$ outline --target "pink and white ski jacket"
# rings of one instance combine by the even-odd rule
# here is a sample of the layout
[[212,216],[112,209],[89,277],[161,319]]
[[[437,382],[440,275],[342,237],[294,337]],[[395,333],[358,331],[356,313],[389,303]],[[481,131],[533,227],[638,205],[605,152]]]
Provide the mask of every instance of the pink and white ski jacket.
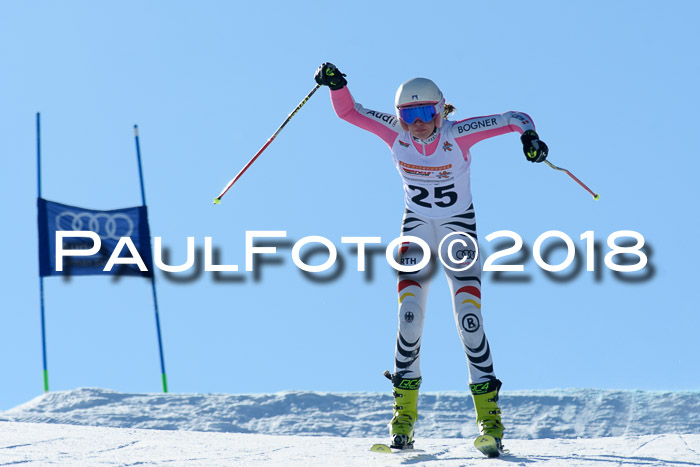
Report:
[[344,88],[330,92],[333,108],[340,118],[354,125],[371,132],[380,137],[391,149],[394,162],[403,180],[406,208],[430,218],[443,218],[462,213],[470,207],[472,200],[470,181],[471,147],[482,140],[511,132],[523,133],[536,128],[528,114],[513,112],[470,118],[454,122],[445,119],[440,127],[428,140],[415,140],[408,131],[404,131],[395,115],[367,109],[355,102],[348,88]]

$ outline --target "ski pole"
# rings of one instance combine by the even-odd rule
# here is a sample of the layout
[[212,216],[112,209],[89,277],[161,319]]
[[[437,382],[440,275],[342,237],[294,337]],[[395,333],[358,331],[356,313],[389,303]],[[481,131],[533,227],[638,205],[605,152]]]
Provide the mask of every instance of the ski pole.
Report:
[[565,172],[568,175],[593,196],[595,200],[599,200],[600,197],[599,194],[595,193],[575,176],[571,172],[566,169],[558,167],[554,165],[547,160],[543,161],[552,168],[556,170]]
[[262,147],[240,171],[225,187],[221,192],[214,200],[214,204],[219,204],[222,198],[226,193],[246,171],[253,163],[272,142],[291,119],[321,86],[320,84],[317,84],[311,91],[287,117],[286,119]]

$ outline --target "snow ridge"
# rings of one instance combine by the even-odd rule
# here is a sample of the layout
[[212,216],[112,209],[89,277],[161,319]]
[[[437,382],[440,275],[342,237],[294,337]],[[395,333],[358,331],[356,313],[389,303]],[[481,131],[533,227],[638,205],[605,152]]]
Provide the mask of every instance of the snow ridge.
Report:
[[[260,434],[333,436],[340,437],[385,437],[393,400],[389,394],[359,393],[329,393],[290,391],[273,394],[129,394],[95,388],[83,388],[76,390],[48,393],[10,410],[0,413],[0,421],[46,423],[125,428]],[[579,389],[537,391],[504,391],[500,396],[508,439],[566,439],[665,434],[700,434],[700,392],[661,392]],[[416,428],[417,437],[425,438],[472,438],[477,434],[473,408],[469,394],[460,392],[422,394],[419,403],[420,418]]]

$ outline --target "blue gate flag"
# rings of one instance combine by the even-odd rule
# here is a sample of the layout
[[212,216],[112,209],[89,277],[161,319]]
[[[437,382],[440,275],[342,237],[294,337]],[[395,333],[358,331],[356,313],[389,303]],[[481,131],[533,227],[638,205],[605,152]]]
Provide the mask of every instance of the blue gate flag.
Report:
[[[105,211],[93,210],[63,204],[38,198],[39,262],[40,276],[105,275],[132,275],[146,277],[153,277],[153,269],[152,252],[146,206],[142,206]],[[63,271],[56,271],[56,231],[92,231],[100,237],[101,245],[97,253],[90,256],[66,256],[63,260]],[[115,264],[109,272],[103,270],[121,237],[129,237],[148,271],[141,271],[137,264]],[[63,250],[79,249],[84,250],[93,248],[93,239],[78,237],[65,237],[63,241]],[[124,247],[119,257],[127,257],[130,253],[128,248]]]

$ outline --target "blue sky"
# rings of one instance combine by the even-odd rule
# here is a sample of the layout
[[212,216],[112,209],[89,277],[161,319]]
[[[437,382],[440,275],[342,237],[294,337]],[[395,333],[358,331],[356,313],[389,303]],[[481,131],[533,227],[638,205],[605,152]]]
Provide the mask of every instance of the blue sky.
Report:
[[[0,4],[0,140],[4,262],[1,271],[0,409],[7,409],[42,393],[36,214],[35,114],[42,115],[43,194],[46,199],[96,209],[114,209],[141,204],[132,125],[139,124],[151,230],[172,252],[172,262],[184,262],[186,237],[194,235],[198,249],[210,235],[223,263],[241,265],[241,273],[182,278],[156,273],[168,378],[171,392],[389,391],[381,372],[392,367],[396,327],[395,276],[379,254],[371,277],[354,271],[355,254],[339,241],[342,236],[381,236],[384,246],[398,235],[403,208],[403,191],[388,150],[379,139],[334,117],[326,88],[316,93],[218,207],[210,202],[314,86],[313,73],[323,61],[332,61],[346,74],[353,96],[366,107],[391,113],[396,87],[413,76],[431,77],[458,110],[455,119],[518,110],[531,114],[555,164],[568,168],[602,196],[598,203],[564,174],[524,160],[517,134],[503,135],[473,148],[472,183],[483,255],[496,251],[483,237],[498,230],[517,231],[530,251],[538,235],[560,229],[572,238],[585,265],[585,245],[578,235],[592,229],[606,254],[605,238],[621,229],[642,233],[651,251],[649,270],[634,283],[603,267],[596,274],[580,270],[565,281],[551,279],[526,255],[524,281],[504,281],[485,272],[482,310],[498,373],[507,390],[578,387],[672,390],[700,390],[696,256],[693,235],[697,231],[698,169],[695,109],[699,108],[696,2],[654,2],[444,2],[437,8],[421,2],[357,2],[336,5],[318,2],[271,2],[258,6],[228,2],[87,2],[11,1]],[[138,278],[76,277],[46,279],[48,352],[51,390],[96,386],[127,392],[158,392],[161,385],[149,282]],[[431,287],[422,350],[424,391],[467,390],[467,370],[455,327],[447,286],[440,272]],[[322,235],[335,243],[347,266],[334,280],[312,281],[292,264],[290,243],[309,235]],[[257,275],[243,271],[246,230],[286,230],[288,243]]]

